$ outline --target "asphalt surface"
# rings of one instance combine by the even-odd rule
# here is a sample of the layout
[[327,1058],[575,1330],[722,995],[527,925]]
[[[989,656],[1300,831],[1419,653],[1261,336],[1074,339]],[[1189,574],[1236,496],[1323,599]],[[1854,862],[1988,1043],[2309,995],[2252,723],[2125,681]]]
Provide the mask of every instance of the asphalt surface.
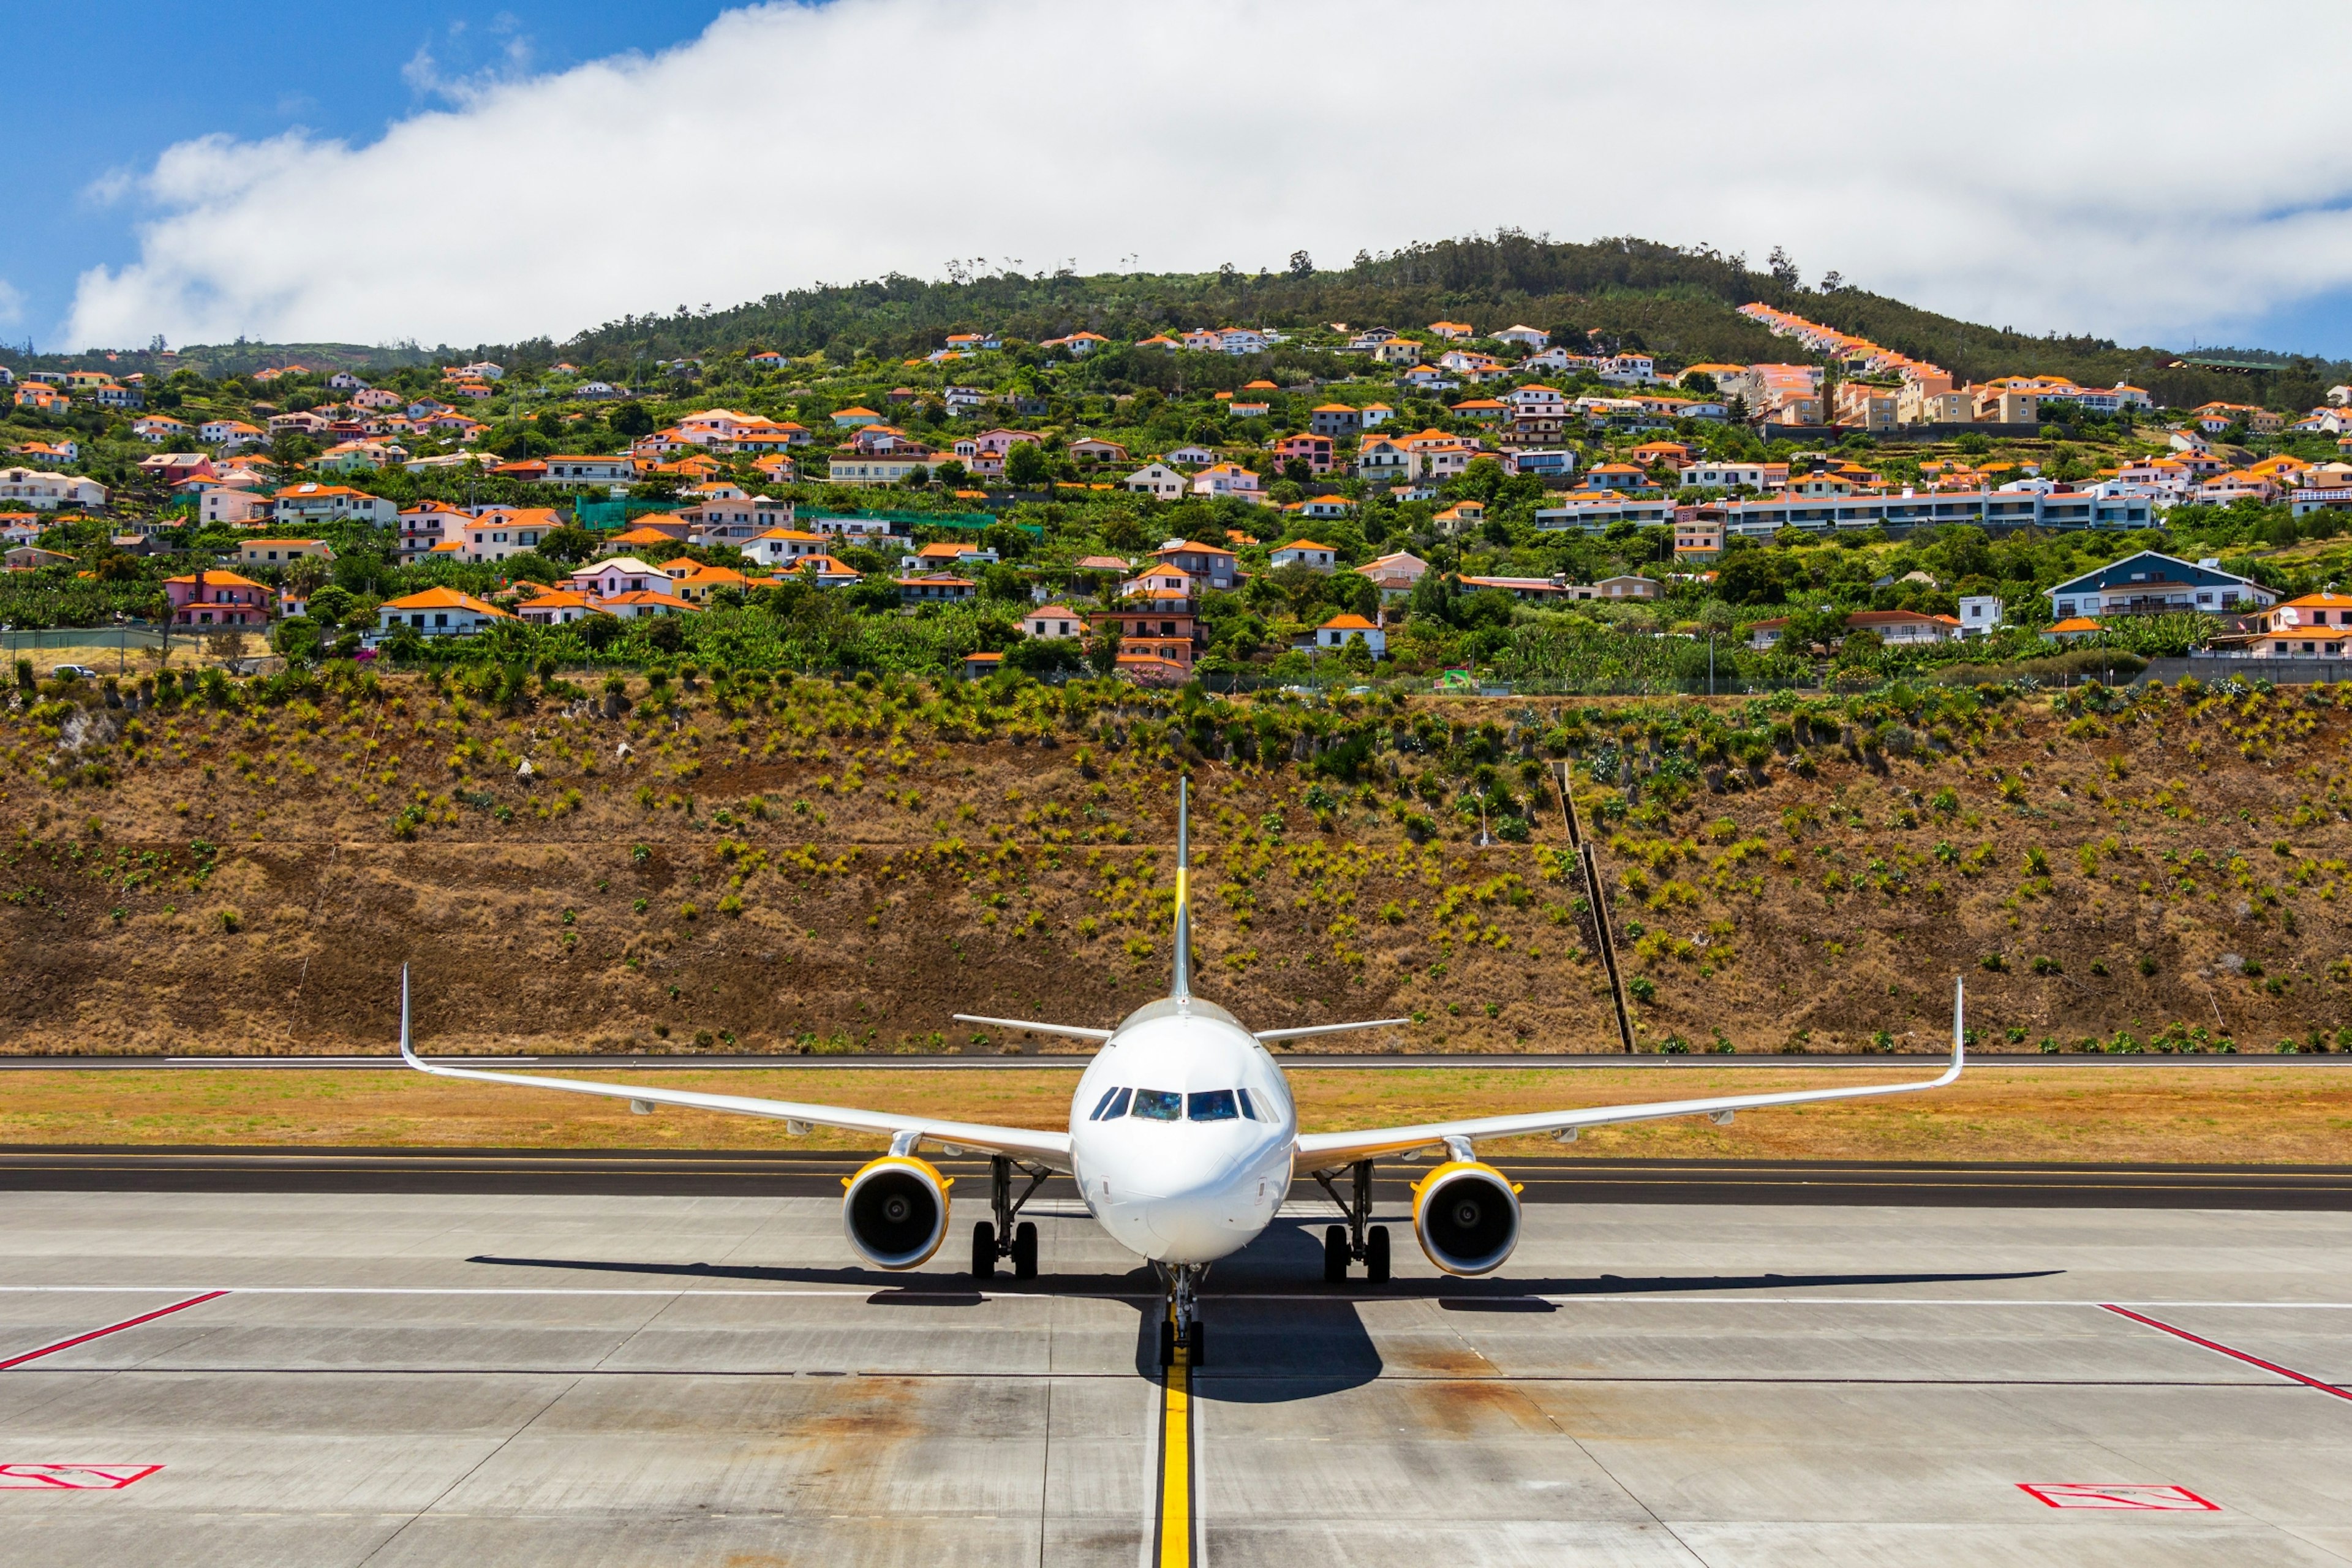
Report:
[[1396,1238],[1392,1280],[1322,1282],[1324,1205],[1295,1205],[1205,1282],[1205,1364],[1162,1377],[1156,1279],[1066,1197],[1024,1210],[1039,1229],[1038,1276],[974,1279],[964,1229],[918,1270],[885,1274],[849,1250],[837,1190],[822,1197],[56,1193],[11,1204],[0,1230],[0,1563],[47,1568],[607,1568],[906,1564],[1073,1568],[2339,1568],[2352,1558],[2352,1215],[2322,1213],[1544,1204],[1528,1208],[1517,1252],[1491,1276],[1449,1279],[1424,1262],[1400,1204],[1375,1211]]
[[[0,1146],[0,1191],[198,1193],[691,1195],[836,1197],[842,1179],[870,1156],[856,1153],[709,1151],[46,1147]],[[1541,1158],[1496,1162],[1534,1204],[1863,1205],[1931,1207],[2258,1208],[2352,1212],[2352,1166],[2180,1165],[1624,1160]],[[1381,1167],[1374,1193],[1381,1203],[1406,1204],[1415,1165],[1391,1162]],[[975,1191],[987,1178],[984,1160],[940,1158],[938,1166]],[[1290,1194],[1295,1203],[1324,1202],[1319,1188],[1302,1172]],[[1073,1198],[1066,1179],[1055,1177],[1039,1201]]]
[[[1948,1053],[1804,1055],[1496,1054],[1276,1054],[1285,1070],[1475,1068],[1644,1068],[1666,1071],[1724,1068],[1858,1068],[1896,1069],[1944,1065]],[[597,1055],[436,1056],[431,1059],[478,1068],[632,1071],[751,1069],[995,1070],[1010,1068],[1081,1069],[1092,1053],[1058,1051],[1047,1054],[984,1056]],[[384,1070],[399,1068],[396,1053],[363,1056],[0,1056],[0,1071],[236,1070]],[[2352,1055],[2115,1055],[1971,1052],[1967,1060],[1974,1067],[2142,1067],[2156,1065],[2225,1068],[2254,1066],[2352,1067]]]

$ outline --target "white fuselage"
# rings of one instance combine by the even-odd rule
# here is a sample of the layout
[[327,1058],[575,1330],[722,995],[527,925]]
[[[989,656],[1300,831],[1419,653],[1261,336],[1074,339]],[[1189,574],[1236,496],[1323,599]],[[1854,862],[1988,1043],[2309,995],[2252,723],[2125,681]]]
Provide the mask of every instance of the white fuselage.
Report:
[[1275,1217],[1289,1189],[1297,1128],[1296,1112],[1283,1074],[1266,1049],[1229,1014],[1209,1003],[1169,1000],[1150,1004],[1122,1023],[1083,1074],[1072,1103],[1070,1151],[1073,1174],[1090,1213],[1125,1247],[1156,1261],[1193,1265],[1221,1258],[1254,1240]]

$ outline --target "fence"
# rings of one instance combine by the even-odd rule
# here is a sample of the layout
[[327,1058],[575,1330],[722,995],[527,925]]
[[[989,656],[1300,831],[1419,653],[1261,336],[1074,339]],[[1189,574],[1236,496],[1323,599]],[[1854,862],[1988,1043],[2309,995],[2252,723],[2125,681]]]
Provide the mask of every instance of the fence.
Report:
[[688,503],[682,500],[579,500],[573,503],[574,521],[583,529],[601,530],[621,527],[640,515],[675,511]]
[[[18,658],[30,658],[40,670],[58,663],[86,663],[104,674],[132,674],[170,662],[174,666],[222,661],[207,651],[208,639],[203,635],[144,624],[32,629],[0,629],[0,659],[11,668]],[[251,632],[241,638],[240,668],[253,665],[268,653],[266,637]]]
[[[974,531],[998,525],[1003,520],[985,514],[937,514],[900,511],[862,510],[851,512],[798,511],[797,520],[805,526],[830,521],[887,522],[895,534],[904,534],[918,527]],[[1043,539],[1043,528],[1034,524],[1010,523],[1033,537]]]
[[2140,679],[2172,683],[2191,676],[2210,684],[2233,678],[2245,681],[2266,679],[2277,684],[2323,684],[2352,679],[2352,659],[2231,656],[2199,651],[2187,658],[2153,658]]

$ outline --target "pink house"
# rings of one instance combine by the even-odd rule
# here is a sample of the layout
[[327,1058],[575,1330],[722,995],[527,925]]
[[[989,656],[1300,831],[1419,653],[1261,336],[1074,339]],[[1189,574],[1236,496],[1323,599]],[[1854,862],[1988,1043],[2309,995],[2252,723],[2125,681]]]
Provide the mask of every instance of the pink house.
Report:
[[1010,450],[1013,446],[1023,443],[1037,444],[1041,439],[1036,434],[1025,431],[999,428],[984,432],[971,439],[976,454],[1001,455]]
[[216,477],[209,455],[199,452],[173,452],[154,455],[142,459],[138,465],[143,475],[168,486],[176,486],[193,479]]
[[202,571],[192,575],[166,579],[164,586],[172,611],[172,624],[176,626],[266,626],[271,592],[262,584],[226,571]]

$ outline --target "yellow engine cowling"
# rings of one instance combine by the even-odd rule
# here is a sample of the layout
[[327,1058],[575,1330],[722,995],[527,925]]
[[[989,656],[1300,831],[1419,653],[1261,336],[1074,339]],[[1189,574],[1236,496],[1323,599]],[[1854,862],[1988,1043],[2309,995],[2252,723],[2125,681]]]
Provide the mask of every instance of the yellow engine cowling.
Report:
[[895,1270],[919,1268],[934,1255],[947,1237],[951,1182],[926,1161],[908,1155],[889,1155],[873,1160],[845,1181],[844,1226],[849,1242],[859,1254],[879,1268]]
[[1478,1162],[1453,1161],[1439,1165],[1413,1187],[1413,1233],[1432,1264],[1448,1273],[1465,1276],[1484,1275],[1500,1267],[1513,1252],[1520,1233],[1519,1189],[1491,1166]]

